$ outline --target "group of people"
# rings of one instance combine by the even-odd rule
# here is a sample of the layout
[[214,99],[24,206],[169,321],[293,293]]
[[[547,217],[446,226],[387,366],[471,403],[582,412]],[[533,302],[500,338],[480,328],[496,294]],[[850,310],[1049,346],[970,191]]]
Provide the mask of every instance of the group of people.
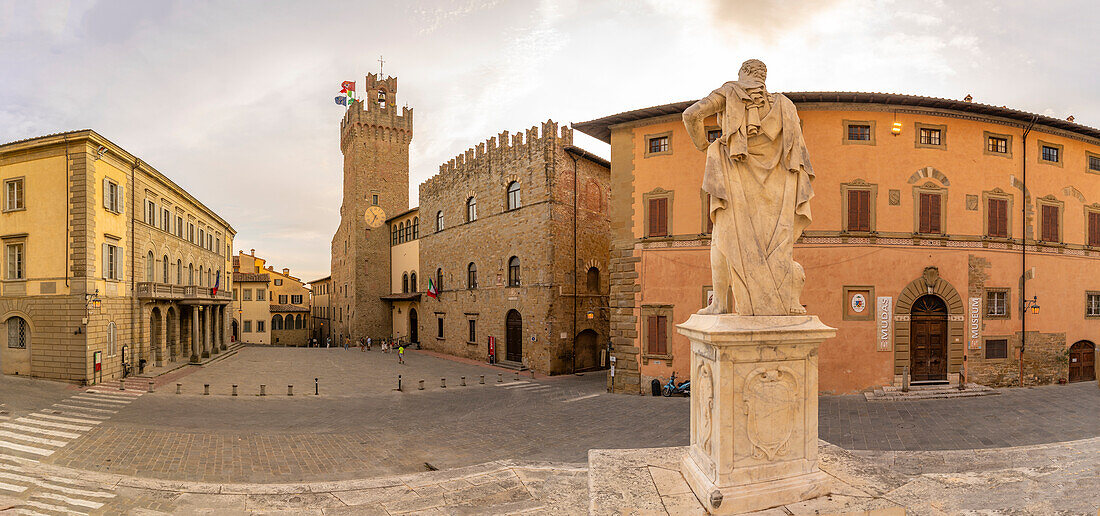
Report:
[[[387,338],[385,339],[380,339],[380,345],[383,353],[388,353],[392,351],[397,352],[398,363],[404,364],[403,358],[405,347],[404,343],[396,339]],[[374,344],[373,338],[369,337],[364,338],[360,337],[356,342],[361,351],[371,350]],[[344,336],[342,345],[345,351],[348,350],[356,345],[349,336]],[[332,337],[327,337],[324,343],[324,347],[328,348],[332,345]],[[313,338],[311,342],[311,347],[320,347],[317,339]]]

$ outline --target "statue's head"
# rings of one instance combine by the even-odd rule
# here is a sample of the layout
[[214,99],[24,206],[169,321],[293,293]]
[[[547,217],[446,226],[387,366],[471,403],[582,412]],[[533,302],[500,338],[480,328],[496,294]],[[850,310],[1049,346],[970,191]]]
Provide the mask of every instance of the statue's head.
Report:
[[757,59],[749,59],[743,63],[739,71],[739,81],[754,80],[764,83],[766,79],[767,71],[765,64],[761,61]]

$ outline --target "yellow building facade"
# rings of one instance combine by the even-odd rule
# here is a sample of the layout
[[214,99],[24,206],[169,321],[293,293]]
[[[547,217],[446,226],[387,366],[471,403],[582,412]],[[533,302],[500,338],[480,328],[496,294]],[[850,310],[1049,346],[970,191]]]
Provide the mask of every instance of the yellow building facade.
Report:
[[418,276],[419,266],[419,253],[420,221],[418,208],[414,208],[387,220],[391,240],[389,269],[390,273],[390,294],[381,298],[391,304],[392,335],[375,337],[391,337],[406,342],[419,343],[419,309],[421,290],[427,287],[426,280],[422,281]]
[[235,232],[227,222],[150,165],[96,133],[86,129],[0,145],[0,181],[4,193],[0,229],[4,255],[0,295],[0,370],[7,373],[89,384],[122,376],[124,370],[180,360],[200,361],[226,349],[230,301],[229,251]]

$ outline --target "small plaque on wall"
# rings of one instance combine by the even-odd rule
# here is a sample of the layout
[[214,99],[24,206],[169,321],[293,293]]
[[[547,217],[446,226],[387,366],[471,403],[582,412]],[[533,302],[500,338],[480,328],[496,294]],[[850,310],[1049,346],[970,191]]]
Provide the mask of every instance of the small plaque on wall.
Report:
[[873,287],[867,286],[848,286],[844,288],[844,297],[845,301],[844,312],[844,320],[864,320],[869,321],[874,319],[874,312],[870,304],[874,297],[874,292]]

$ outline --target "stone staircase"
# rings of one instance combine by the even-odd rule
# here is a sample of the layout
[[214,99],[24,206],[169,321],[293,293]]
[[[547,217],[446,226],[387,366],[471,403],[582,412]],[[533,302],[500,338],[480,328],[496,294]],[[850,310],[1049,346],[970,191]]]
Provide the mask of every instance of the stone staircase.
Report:
[[895,386],[886,386],[864,393],[867,401],[906,401],[932,399],[943,399],[969,397],[1000,394],[999,392],[989,387],[973,383],[967,383],[965,389],[961,390],[955,385],[911,385],[908,392],[903,392],[901,387]]
[[[243,343],[236,342],[228,344],[227,349],[202,360],[198,363],[194,363],[184,360],[179,360],[172,362],[167,362],[159,367],[146,367],[144,372],[128,377],[123,380],[126,390],[134,390],[144,392],[148,390],[150,382],[154,382],[158,386],[162,384],[166,376],[189,366],[205,366],[225,359],[236,354],[239,349],[245,347]],[[119,380],[113,380],[108,383],[117,388]]]

